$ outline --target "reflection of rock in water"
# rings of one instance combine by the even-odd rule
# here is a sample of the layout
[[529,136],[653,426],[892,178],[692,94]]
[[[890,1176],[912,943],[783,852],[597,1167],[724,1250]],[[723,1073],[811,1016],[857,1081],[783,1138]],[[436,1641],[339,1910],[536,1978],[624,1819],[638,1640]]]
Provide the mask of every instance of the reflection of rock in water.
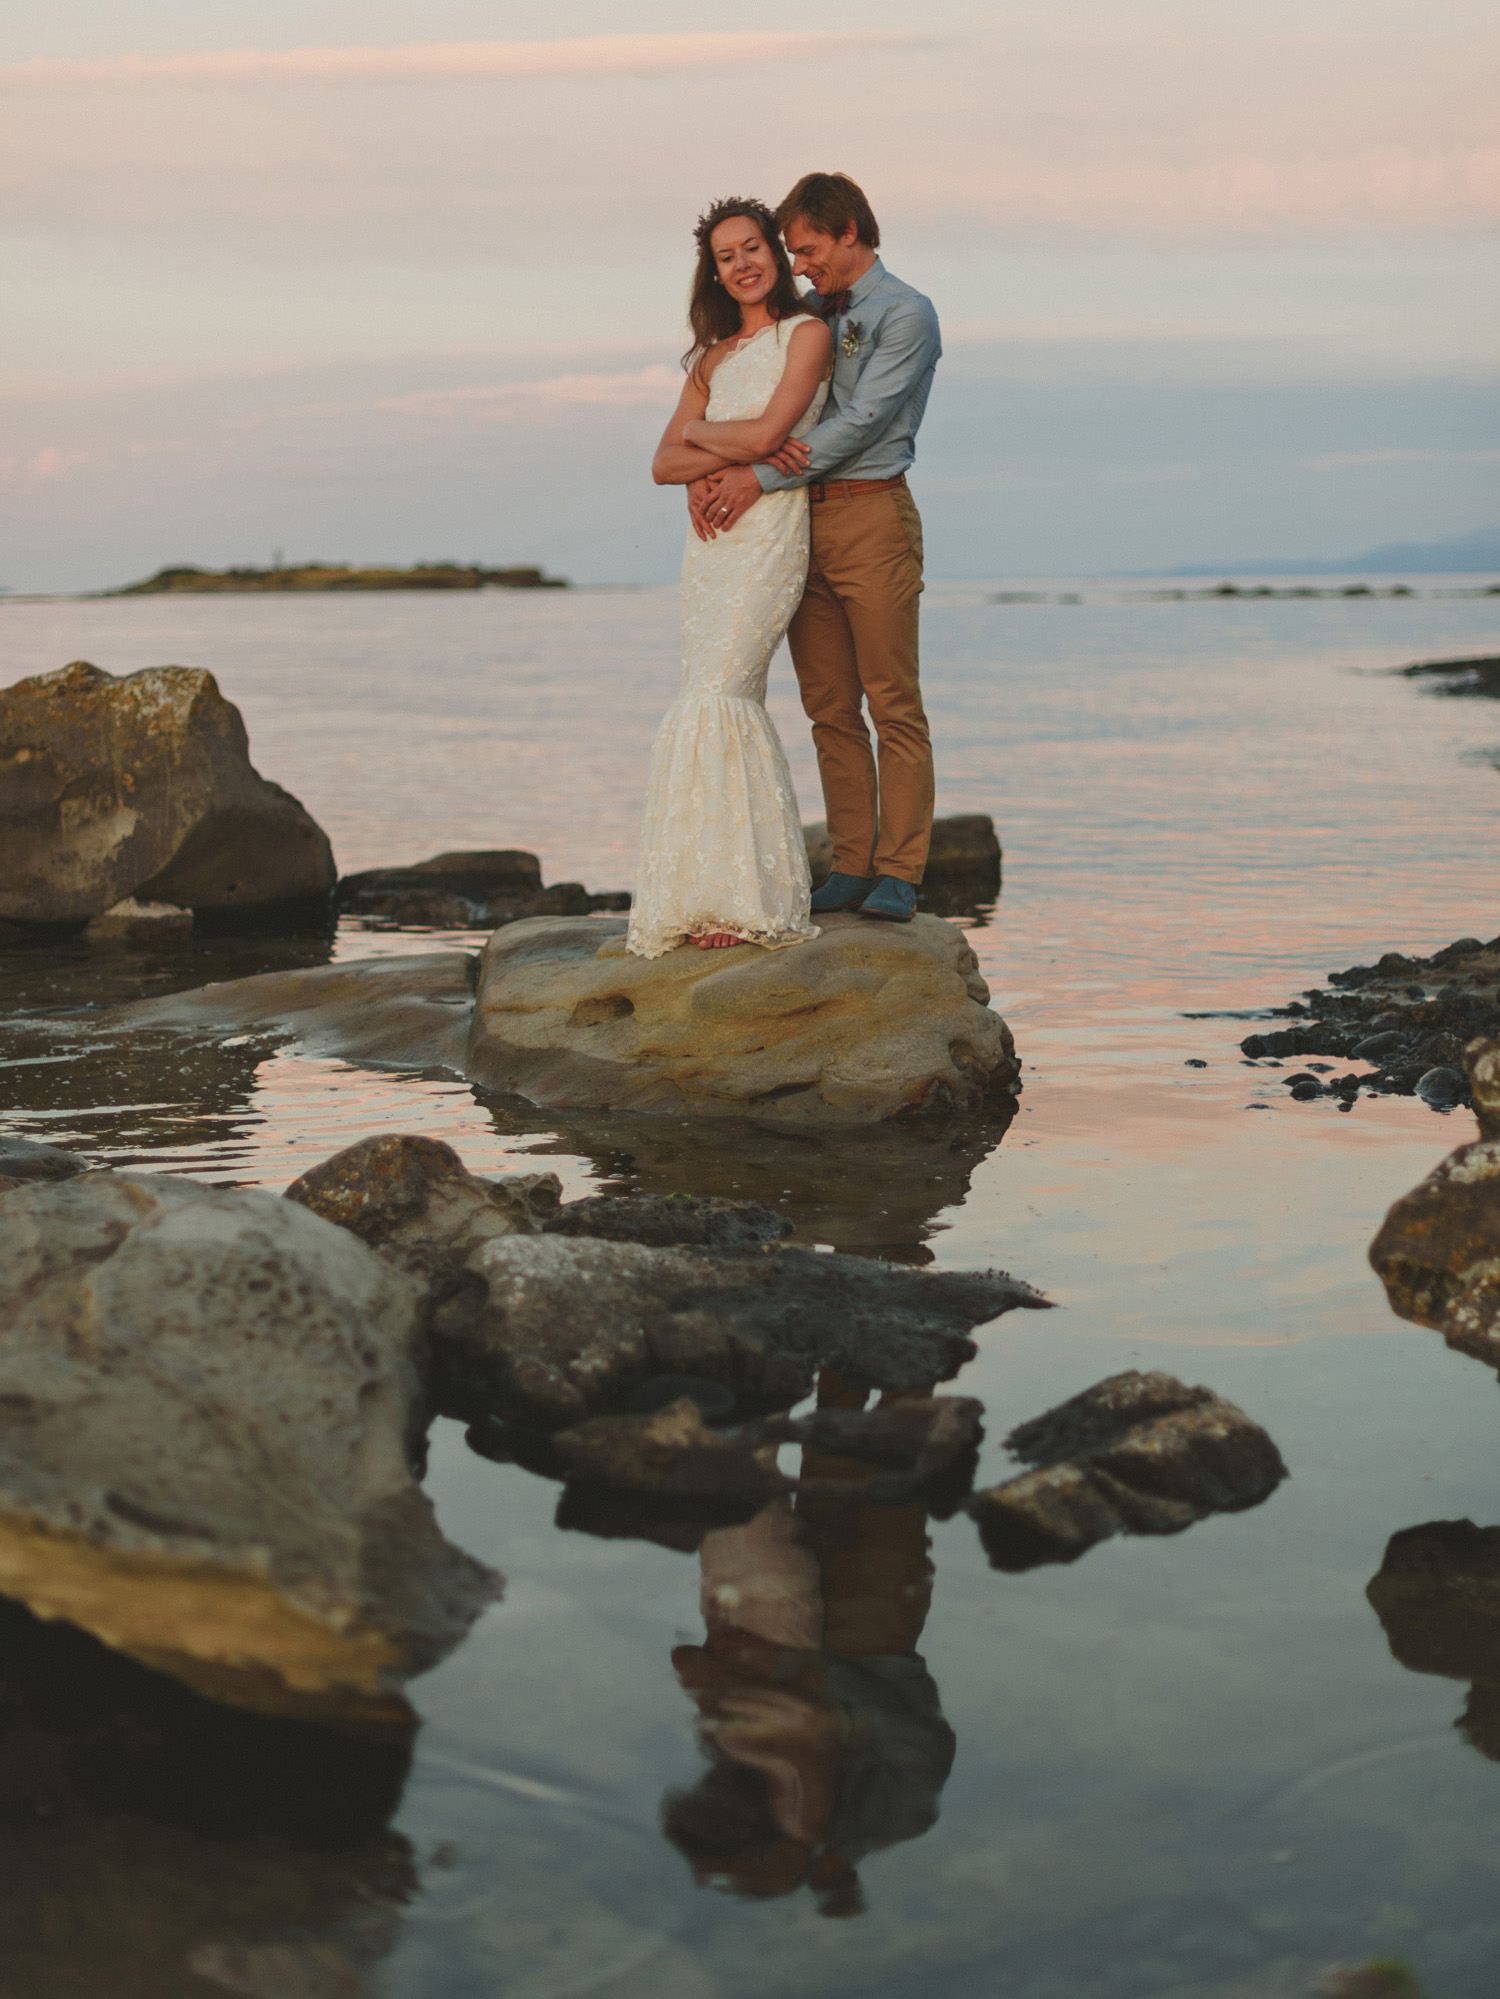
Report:
[[1390,1539],[1380,1569],[1367,1588],[1367,1597],[1380,1619],[1393,1656],[1409,1670],[1471,1681],[1469,1699],[1456,1725],[1484,1755],[1500,1762],[1500,1527],[1481,1528],[1466,1520],[1430,1523],[1399,1532]]
[[[775,1499],[749,1523],[706,1533],[700,1551],[705,1642],[674,1649],[673,1665],[699,1711],[699,1737],[710,1767],[695,1787],[667,1795],[663,1825],[701,1882],[759,1899],[811,1888],[826,1916],[855,1916],[863,1906],[855,1865],[868,1854],[923,1835],[933,1824],[957,1746],[933,1681],[916,1650],[931,1600],[932,1572],[925,1509],[861,1503],[869,1468],[806,1448],[801,1471],[810,1488],[796,1502]],[[826,1369],[819,1383],[819,1408],[859,1410],[867,1393]]]
[[771,1130],[744,1119],[729,1125],[604,1113],[584,1115],[542,1110],[510,1100],[485,1100],[502,1133],[532,1138],[530,1150],[539,1155],[583,1154],[600,1177],[602,1194],[688,1194],[764,1200],[794,1220],[799,1237],[900,1262],[927,1263],[932,1253],[924,1247],[941,1211],[964,1202],[974,1173],[1003,1138],[1018,1109],[1013,1099],[999,1099],[992,1114],[931,1128],[922,1124],[799,1133]]
[[356,1999],[389,1949],[415,1878],[406,1842],[386,1829],[405,1780],[411,1748],[404,1740],[367,1741],[321,1727],[227,1710],[123,1659],[68,1626],[40,1624],[15,1606],[0,1605],[0,1988],[19,1999],[198,1999],[215,1988],[273,1999]]

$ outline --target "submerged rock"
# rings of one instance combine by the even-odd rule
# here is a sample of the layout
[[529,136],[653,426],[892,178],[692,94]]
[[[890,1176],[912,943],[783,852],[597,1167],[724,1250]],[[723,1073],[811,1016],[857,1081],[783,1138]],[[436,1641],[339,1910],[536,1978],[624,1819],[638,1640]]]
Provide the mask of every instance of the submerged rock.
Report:
[[625,952],[623,921],[538,919],[499,930],[485,947],[468,1050],[470,1079],[541,1105],[617,1109],[677,1116],[747,1116],[786,1127],[871,1124],[898,1116],[969,1108],[1014,1085],[1019,1072],[1009,1028],[988,1006],[989,994],[963,932],[937,918],[920,916],[908,925],[880,924],[842,914],[824,919],[820,937],[779,952],[748,945],[711,953],[685,947],[650,962]]
[[1114,1533],[1172,1534],[1215,1512],[1243,1510],[1261,1503],[1288,1474],[1272,1439],[1237,1408],[1204,1387],[1190,1387],[1167,1374],[1128,1371],[1107,1380],[1012,1432],[1005,1442],[1012,1454],[1036,1468],[977,1495],[971,1505],[992,1565],[1015,1572],[1050,1562],[1071,1562]]
[[299,1043],[306,1053],[392,1067],[443,1068],[462,1075],[477,959],[469,952],[447,951],[408,957],[354,961],[342,964],[259,974],[105,1010],[90,1025],[98,1030],[176,1030],[187,1033],[229,1035],[259,1032]]
[[172,666],[146,669],[118,678],[82,661],[0,690],[0,816],[6,823],[6,864],[0,882],[0,918],[36,924],[81,924],[128,899],[220,912],[326,902],[337,875],[328,839],[296,799],[253,770],[243,720],[206,670]]
[[818,1368],[834,1364],[853,1380],[890,1391],[917,1393],[954,1374],[976,1352],[968,1331],[1012,1308],[1045,1306],[1037,1292],[1000,1272],[926,1274],[887,1267],[862,1258],[769,1248],[751,1256],[547,1235],[490,1241],[468,1260],[487,1288],[478,1310],[470,1293],[439,1308],[433,1324],[435,1387],[446,1407],[499,1414],[540,1429],[560,1429],[621,1408],[630,1392],[653,1375],[692,1374],[728,1386],[742,1409],[788,1409],[809,1392]]
[[1427,1523],[1395,1534],[1388,1543],[1380,1570],[1368,1585],[1366,1596],[1379,1618],[1394,1658],[1409,1670],[1471,1681],[1470,1698],[1458,1726],[1484,1755],[1500,1761],[1500,1527],[1481,1528],[1467,1519]]
[[412,1721],[399,1686],[454,1645],[498,1587],[493,1574],[445,1541],[409,1467],[424,1421],[418,1300],[413,1285],[350,1235],[283,1199],[156,1176],[96,1173],[0,1192],[0,1591],[48,1619],[61,1618],[213,1698],[269,1712],[388,1726]]
[[193,926],[192,910],[168,903],[144,902],[134,897],[127,897],[91,919],[85,927],[85,934],[92,942],[179,939],[191,934]]
[[411,926],[490,929],[528,917],[547,915],[582,916],[597,910],[629,909],[631,897],[623,893],[591,894],[577,882],[543,887],[538,857],[522,850],[452,851],[409,866],[372,870],[341,878],[337,889],[339,907],[353,914]]
[[1464,1055],[1480,1127],[1479,1140],[1457,1149],[1415,1188],[1392,1205],[1370,1248],[1370,1261],[1383,1283],[1392,1308],[1399,1316],[1440,1330],[1450,1346],[1500,1368],[1500,1041],[1475,1040]]
[[0,1136],[0,1188],[7,1182],[67,1180],[89,1170],[88,1162],[71,1152],[17,1138]]

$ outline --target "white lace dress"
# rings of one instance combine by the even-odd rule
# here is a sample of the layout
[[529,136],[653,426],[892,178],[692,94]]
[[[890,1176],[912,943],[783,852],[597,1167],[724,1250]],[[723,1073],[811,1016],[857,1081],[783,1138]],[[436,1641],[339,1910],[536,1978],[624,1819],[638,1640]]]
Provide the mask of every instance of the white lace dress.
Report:
[[[661,724],[651,755],[628,949],[646,958],[659,957],[695,935],[719,931],[770,948],[792,945],[819,934],[809,919],[810,878],[793,784],[783,749],[764,704],[769,665],[804,591],[809,553],[808,498],[801,489],[764,494],[730,532],[703,543],[689,530],[681,580],[683,670],[680,692]],[[745,420],[764,412],[780,379],[797,318],[765,328],[723,360],[713,374],[707,419]],[[795,428],[798,437],[813,428],[826,396],[825,383]]]

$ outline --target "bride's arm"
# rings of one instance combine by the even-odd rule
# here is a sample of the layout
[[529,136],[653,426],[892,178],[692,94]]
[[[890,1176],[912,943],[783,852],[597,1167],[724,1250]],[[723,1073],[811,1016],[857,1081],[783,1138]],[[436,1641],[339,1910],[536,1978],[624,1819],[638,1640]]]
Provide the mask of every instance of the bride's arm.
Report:
[[682,439],[685,446],[717,454],[721,460],[745,466],[768,458],[781,448],[811,402],[818,386],[827,373],[832,337],[825,322],[807,315],[793,331],[782,377],[765,411],[758,418],[713,423],[703,420],[701,412],[683,424]]
[[700,370],[696,367],[686,378],[678,405],[664,432],[653,459],[651,476],[658,485],[687,485],[712,473],[723,470],[729,461],[705,449],[686,444],[683,439],[684,428],[691,421],[702,416],[707,406],[708,390],[706,379],[712,367],[706,367],[701,371],[705,379],[700,380]]

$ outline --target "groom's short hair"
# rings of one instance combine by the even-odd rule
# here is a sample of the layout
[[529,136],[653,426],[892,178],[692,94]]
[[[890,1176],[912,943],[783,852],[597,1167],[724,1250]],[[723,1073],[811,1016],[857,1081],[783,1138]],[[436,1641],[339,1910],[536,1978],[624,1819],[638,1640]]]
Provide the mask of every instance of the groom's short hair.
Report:
[[778,206],[774,217],[782,233],[799,216],[818,232],[839,238],[852,222],[859,240],[873,249],[879,248],[880,230],[864,191],[848,176],[836,173],[811,173],[803,176]]

